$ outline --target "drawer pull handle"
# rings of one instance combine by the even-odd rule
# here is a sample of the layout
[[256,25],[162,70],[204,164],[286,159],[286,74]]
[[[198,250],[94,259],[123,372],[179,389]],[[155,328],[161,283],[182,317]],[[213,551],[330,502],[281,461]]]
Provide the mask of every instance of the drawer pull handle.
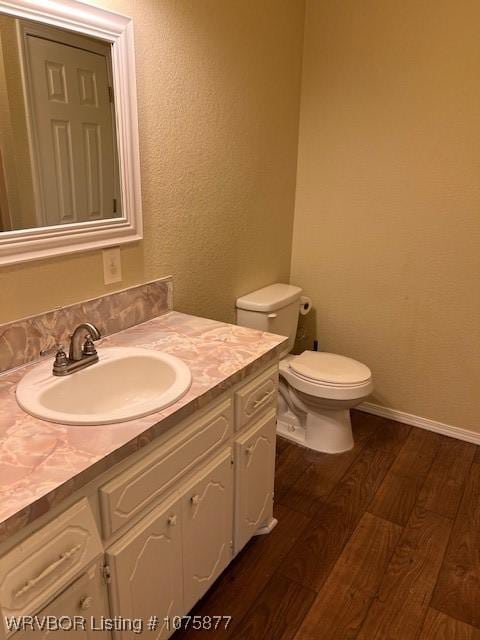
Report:
[[250,445],[250,446],[246,448],[246,453],[249,457],[250,456],[253,454],[254,450],[254,445]]
[[192,505],[194,505],[195,506],[199,504],[200,498],[198,494],[196,494],[192,496],[190,500]]
[[84,596],[80,601],[80,608],[83,610],[87,610],[92,607],[93,603],[93,597],[91,596]]
[[26,593],[44,579],[53,573],[64,563],[72,557],[75,553],[81,549],[81,545],[77,544],[69,550],[61,554],[58,559],[54,562],[36,577],[26,582],[24,586],[17,591],[13,597],[18,598]]
[[177,517],[176,515],[172,515],[168,518],[167,522],[169,526],[176,526],[177,522]]
[[253,405],[254,409],[256,409],[263,404],[269,399],[271,394],[270,392],[266,392],[263,396],[255,401]]

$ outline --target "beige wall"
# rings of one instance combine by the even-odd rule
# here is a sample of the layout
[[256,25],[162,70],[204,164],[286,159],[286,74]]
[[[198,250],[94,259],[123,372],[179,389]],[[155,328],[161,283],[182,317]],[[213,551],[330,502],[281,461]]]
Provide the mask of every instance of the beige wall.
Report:
[[[238,295],[277,280],[287,280],[289,276],[293,216],[304,10],[303,0],[104,0],[95,3],[134,16],[135,26],[145,242],[122,249],[124,280],[117,288],[170,274],[174,276],[176,309],[230,321],[234,319],[234,299]],[[0,322],[5,321],[104,293],[113,287],[104,287],[101,252],[90,253],[0,269]]]
[[345,0],[341,2],[310,0],[307,5],[297,193],[291,281],[302,285],[316,303],[316,330],[322,347],[357,358],[371,365],[376,381],[375,403],[480,432],[480,41],[478,34],[480,3],[471,1],[381,0]]

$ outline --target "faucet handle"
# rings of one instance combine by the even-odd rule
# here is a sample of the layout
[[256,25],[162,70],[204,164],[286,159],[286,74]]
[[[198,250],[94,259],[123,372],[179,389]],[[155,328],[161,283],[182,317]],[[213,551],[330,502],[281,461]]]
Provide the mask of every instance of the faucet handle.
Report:
[[64,346],[64,345],[60,343],[56,343],[54,346],[49,348],[40,350],[39,355],[43,357],[44,356],[56,355],[61,352],[64,352],[65,347]]
[[68,365],[68,359],[65,351],[63,345],[58,345],[58,349],[56,353],[55,360],[53,366],[53,374],[57,376],[61,375],[65,375]]
[[94,343],[90,334],[87,334],[82,350],[83,355],[86,356],[93,356],[97,355],[97,352]]
[[55,355],[55,358],[53,366],[53,375],[57,376],[61,376],[66,374],[68,365],[68,359],[66,354],[64,344],[57,343],[54,347],[40,351],[41,356]]

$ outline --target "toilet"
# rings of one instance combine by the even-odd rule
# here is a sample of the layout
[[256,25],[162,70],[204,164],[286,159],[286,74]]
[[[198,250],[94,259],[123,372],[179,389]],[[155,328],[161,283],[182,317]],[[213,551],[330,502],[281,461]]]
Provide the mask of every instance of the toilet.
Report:
[[366,365],[345,356],[323,352],[305,351],[299,355],[290,354],[295,342],[302,289],[292,285],[276,283],[238,298],[236,302],[236,321],[238,325],[287,336],[289,341],[281,355],[278,403],[277,432],[284,437],[316,451],[331,453],[339,453],[351,449],[354,444],[349,410],[364,401],[373,390],[371,371]]

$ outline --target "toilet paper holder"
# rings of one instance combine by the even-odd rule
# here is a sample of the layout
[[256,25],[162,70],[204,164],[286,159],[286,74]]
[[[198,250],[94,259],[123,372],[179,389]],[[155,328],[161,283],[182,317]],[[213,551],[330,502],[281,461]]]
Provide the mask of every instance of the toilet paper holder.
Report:
[[312,305],[312,299],[307,296],[301,296],[300,299],[299,311],[301,315],[306,315],[311,311]]

